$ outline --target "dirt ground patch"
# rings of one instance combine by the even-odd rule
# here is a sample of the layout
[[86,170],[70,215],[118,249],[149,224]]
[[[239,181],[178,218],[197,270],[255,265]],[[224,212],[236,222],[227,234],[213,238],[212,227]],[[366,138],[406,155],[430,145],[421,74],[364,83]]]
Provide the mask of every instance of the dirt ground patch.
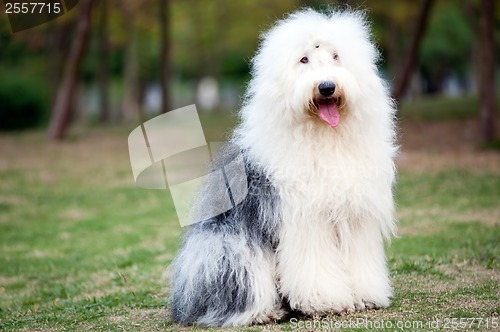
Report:
[[[437,122],[416,120],[398,122],[399,143],[401,148],[397,161],[398,169],[419,172],[435,172],[452,168],[473,171],[486,171],[494,173],[500,173],[500,151],[480,149],[478,124],[476,119],[457,119],[457,120],[435,121]],[[500,121],[497,121],[497,128],[500,128]]]

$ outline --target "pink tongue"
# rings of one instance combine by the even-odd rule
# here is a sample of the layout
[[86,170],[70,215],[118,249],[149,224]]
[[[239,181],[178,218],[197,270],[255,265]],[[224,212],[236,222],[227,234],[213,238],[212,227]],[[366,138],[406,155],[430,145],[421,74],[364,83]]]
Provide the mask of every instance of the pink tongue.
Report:
[[323,120],[327,122],[331,127],[335,127],[339,124],[340,120],[340,115],[337,106],[333,100],[327,100],[327,101],[319,103],[319,117]]

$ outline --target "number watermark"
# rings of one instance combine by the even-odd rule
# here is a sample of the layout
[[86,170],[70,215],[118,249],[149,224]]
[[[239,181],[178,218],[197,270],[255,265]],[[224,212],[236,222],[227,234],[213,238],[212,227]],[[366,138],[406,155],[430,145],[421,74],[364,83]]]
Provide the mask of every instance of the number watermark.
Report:
[[4,7],[5,13],[8,17],[13,33],[24,30],[40,25],[57,18],[69,11],[78,4],[79,0],[40,0],[36,1],[24,0],[4,0]]

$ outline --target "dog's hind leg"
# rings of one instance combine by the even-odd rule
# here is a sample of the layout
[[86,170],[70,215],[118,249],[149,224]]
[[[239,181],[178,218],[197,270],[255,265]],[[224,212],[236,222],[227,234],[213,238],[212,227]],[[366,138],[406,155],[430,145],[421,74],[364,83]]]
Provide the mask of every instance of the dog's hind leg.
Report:
[[281,301],[277,292],[274,278],[275,260],[272,250],[252,245],[247,237],[242,234],[228,234],[224,232],[210,232],[200,231],[190,231],[178,256],[171,266],[173,276],[171,294],[171,313],[174,320],[185,325],[196,324],[207,326],[240,326],[255,323],[262,323],[281,318],[284,313],[281,309]]
[[277,291],[275,276],[275,254],[269,250],[258,247],[249,249],[251,257],[247,257],[243,259],[244,265],[237,261],[238,267],[243,269],[247,278],[248,289],[242,292],[248,292],[249,300],[248,305],[244,311],[237,312],[224,322],[223,326],[234,326],[247,325],[255,323],[266,323],[278,320],[284,316],[285,312],[281,307],[281,298]]

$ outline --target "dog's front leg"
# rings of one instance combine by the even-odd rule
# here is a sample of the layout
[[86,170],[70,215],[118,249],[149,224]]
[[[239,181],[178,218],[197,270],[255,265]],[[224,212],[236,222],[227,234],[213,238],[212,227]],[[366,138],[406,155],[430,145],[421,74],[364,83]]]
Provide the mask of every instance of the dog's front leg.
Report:
[[280,243],[278,247],[278,271],[280,284],[279,289],[282,295],[287,298],[292,309],[300,311],[308,315],[349,312],[354,311],[354,301],[349,277],[342,257],[331,231],[331,225],[325,224],[313,224],[308,221],[301,225],[291,223],[287,225],[285,220],[280,236]]
[[392,292],[385,255],[382,235],[376,223],[372,220],[366,220],[352,231],[352,240],[350,244],[349,252],[348,267],[353,283],[355,299],[355,305],[357,310],[384,308],[388,306]]

